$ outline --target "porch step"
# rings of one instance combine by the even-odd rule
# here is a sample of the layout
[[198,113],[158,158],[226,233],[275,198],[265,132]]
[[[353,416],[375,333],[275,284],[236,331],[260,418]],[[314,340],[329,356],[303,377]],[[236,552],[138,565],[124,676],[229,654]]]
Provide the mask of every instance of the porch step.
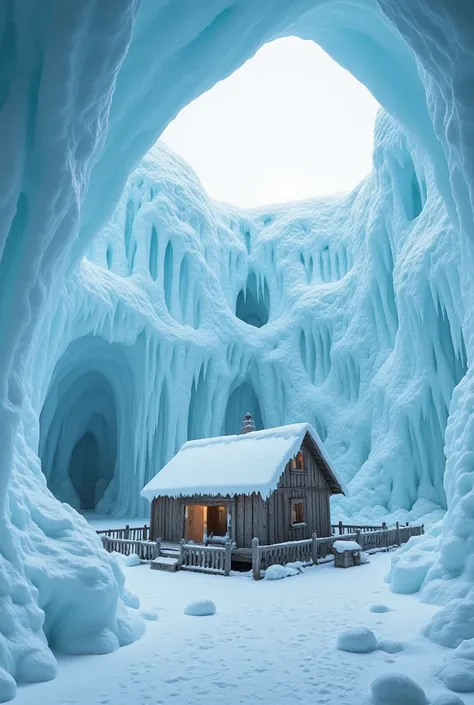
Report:
[[150,564],[151,569],[158,570],[162,570],[170,572],[174,572],[178,570],[178,558],[159,555],[161,556],[151,561]]
[[160,557],[177,558],[179,557],[179,550],[171,549],[161,549],[160,553]]

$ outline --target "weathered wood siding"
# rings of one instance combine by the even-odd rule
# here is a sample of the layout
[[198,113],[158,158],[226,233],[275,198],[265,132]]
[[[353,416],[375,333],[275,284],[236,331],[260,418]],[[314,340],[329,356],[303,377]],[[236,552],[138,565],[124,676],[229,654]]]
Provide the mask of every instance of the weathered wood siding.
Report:
[[[303,443],[302,450],[304,457],[304,471],[291,471],[289,463],[281,477],[276,490],[265,502],[259,494],[239,495],[233,499],[216,497],[210,498],[200,497],[174,499],[165,497],[156,498],[152,504],[150,528],[152,541],[159,537],[166,541],[179,541],[184,537],[185,525],[185,505],[190,503],[209,504],[229,504],[231,518],[231,539],[236,542],[238,547],[251,547],[252,538],[257,537],[262,545],[308,538],[315,532],[321,537],[331,536],[330,503],[331,490],[322,472],[323,460],[314,457]],[[300,499],[305,501],[305,522],[303,526],[292,527],[292,499]]]
[[151,512],[150,527],[151,541],[161,537],[164,541],[179,542],[184,536],[185,504],[177,499],[166,497],[159,497],[152,501]]

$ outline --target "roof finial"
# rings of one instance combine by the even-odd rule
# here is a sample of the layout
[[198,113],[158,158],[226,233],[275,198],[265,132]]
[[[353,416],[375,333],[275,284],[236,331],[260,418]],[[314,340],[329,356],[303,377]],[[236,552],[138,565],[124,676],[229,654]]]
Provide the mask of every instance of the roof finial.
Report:
[[256,431],[256,428],[254,423],[253,418],[250,412],[247,412],[244,417],[244,418],[240,432],[241,435],[244,434]]

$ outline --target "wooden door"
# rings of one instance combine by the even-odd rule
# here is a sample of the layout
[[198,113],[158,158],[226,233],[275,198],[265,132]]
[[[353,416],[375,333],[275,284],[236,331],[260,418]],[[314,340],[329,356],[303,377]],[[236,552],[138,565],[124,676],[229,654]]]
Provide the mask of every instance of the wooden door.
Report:
[[193,541],[196,543],[202,543],[204,539],[204,532],[205,518],[204,514],[205,506],[192,504],[186,506],[185,521],[185,539],[189,541]]

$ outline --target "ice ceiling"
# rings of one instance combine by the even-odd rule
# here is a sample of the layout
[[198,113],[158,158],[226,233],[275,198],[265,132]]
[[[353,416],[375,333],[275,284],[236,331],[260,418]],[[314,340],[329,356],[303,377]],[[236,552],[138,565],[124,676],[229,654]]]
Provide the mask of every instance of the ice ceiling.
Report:
[[[360,0],[356,2],[304,0],[225,1],[89,0],[41,3],[6,0],[0,12],[1,59],[0,100],[1,169],[0,270],[0,496],[0,692],[4,700],[14,697],[16,682],[44,680],[55,676],[56,664],[49,647],[68,653],[104,653],[136,639],[143,627],[134,617],[119,569],[75,510],[57,501],[45,485],[74,506],[90,504],[121,515],[141,510],[135,491],[186,438],[230,430],[245,403],[266,426],[310,416],[350,483],[351,494],[337,509],[348,514],[379,505],[379,511],[448,508],[443,524],[398,560],[392,580],[415,564],[424,598],[451,605],[426,632],[436,640],[445,623],[464,623],[474,609],[473,331],[473,222],[474,144],[472,82],[473,10],[469,4],[413,0]],[[245,214],[210,204],[188,167],[159,147],[127,178],[179,109],[240,65],[266,41],[290,34],[315,41],[366,85],[389,115],[381,115],[376,128],[373,174],[348,198]],[[83,456],[93,470],[85,479]]]

